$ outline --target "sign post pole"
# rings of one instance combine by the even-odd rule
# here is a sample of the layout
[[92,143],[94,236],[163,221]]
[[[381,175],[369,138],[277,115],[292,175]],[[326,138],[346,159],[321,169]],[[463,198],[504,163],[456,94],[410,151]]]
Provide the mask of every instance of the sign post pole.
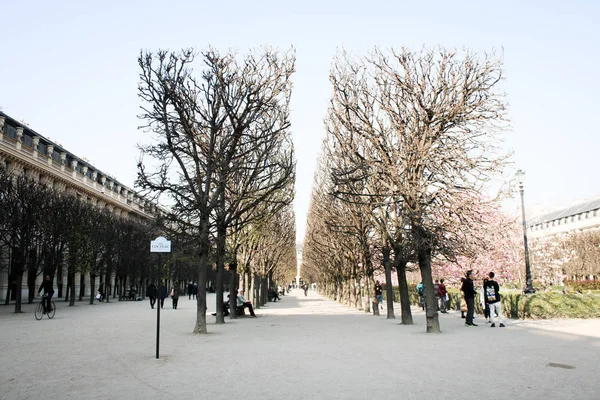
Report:
[[160,311],[162,302],[161,293],[161,279],[162,257],[162,253],[171,253],[171,242],[165,238],[159,235],[155,240],[151,241],[150,249],[151,253],[158,253],[158,298],[159,302],[157,302],[157,318],[156,341],[156,359],[159,359],[159,350],[160,328]]

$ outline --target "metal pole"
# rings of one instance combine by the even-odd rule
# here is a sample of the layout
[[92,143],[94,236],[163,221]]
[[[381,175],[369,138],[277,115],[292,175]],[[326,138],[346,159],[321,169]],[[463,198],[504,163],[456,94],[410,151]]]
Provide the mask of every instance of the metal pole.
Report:
[[527,228],[525,215],[524,200],[524,189],[522,184],[520,184],[520,190],[522,213],[523,230],[524,238],[525,257],[526,273],[526,286],[524,290],[524,294],[532,294],[536,292],[532,285],[532,281],[531,270],[530,266],[528,245],[527,234]]
[[160,327],[160,322],[161,296],[161,283],[160,285],[161,279],[161,252],[158,255],[158,277],[157,282],[158,280],[157,301],[157,317],[156,340],[156,359],[159,359],[159,349]]

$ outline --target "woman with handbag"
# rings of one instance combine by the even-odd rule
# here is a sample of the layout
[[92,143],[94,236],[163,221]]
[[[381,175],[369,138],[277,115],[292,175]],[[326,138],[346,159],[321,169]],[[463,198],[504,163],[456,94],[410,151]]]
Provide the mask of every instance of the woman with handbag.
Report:
[[179,297],[179,293],[178,282],[175,282],[175,284],[172,288],[170,294],[170,295],[172,299],[172,303],[173,309],[177,309],[178,301]]

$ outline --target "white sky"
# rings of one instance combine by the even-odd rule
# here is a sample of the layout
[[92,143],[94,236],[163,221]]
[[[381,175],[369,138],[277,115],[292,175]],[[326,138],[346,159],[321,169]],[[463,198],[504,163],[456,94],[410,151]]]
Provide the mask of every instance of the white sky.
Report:
[[468,47],[477,50],[504,49],[506,90],[511,107],[512,131],[506,134],[506,146],[515,151],[514,164],[527,172],[526,197],[527,204],[558,205],[600,194],[596,171],[600,140],[596,118],[600,105],[597,94],[600,90],[597,72],[600,61],[600,3],[592,1],[529,1],[525,6],[519,1],[492,2],[472,1],[389,2],[385,1],[309,1],[290,4],[283,1],[236,1],[222,2],[188,1],[165,2],[151,1],[105,2],[55,1],[2,2],[0,9],[0,108],[13,118],[22,119],[39,133],[51,139],[131,187],[136,175],[137,143],[145,138],[138,129],[137,66],[136,59],[140,49],[195,47],[202,50],[210,44],[220,49],[234,48],[242,51],[265,44],[286,48],[293,45],[297,51],[297,70],[292,105],[292,128],[298,157],[296,210],[299,242],[303,237],[315,163],[323,135],[323,119],[331,91],[328,81],[329,66],[338,46],[343,46],[357,54],[365,54],[372,45],[418,48],[424,46]]

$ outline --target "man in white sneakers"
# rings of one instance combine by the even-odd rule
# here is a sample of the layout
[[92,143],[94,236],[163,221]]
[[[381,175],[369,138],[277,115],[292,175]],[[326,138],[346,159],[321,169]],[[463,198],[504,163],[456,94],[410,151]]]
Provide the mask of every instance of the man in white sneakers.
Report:
[[505,327],[504,322],[502,315],[502,309],[501,305],[499,289],[499,285],[494,279],[495,275],[494,272],[490,272],[488,276],[489,276],[489,280],[484,284],[485,296],[489,307],[490,317],[492,322],[491,327],[495,327],[496,317],[496,312],[500,323],[498,327]]

